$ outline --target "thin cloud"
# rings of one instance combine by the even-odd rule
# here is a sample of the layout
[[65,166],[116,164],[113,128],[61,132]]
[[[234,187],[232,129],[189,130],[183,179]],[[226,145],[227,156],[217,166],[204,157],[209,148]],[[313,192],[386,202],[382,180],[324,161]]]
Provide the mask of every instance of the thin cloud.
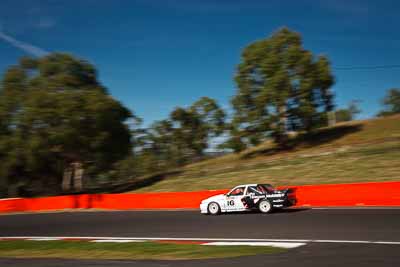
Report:
[[37,28],[45,29],[54,27],[56,23],[57,22],[53,19],[49,17],[41,17],[36,25]]
[[1,27],[0,29],[0,39],[23,51],[30,54],[34,56],[41,57],[49,53],[49,52],[43,49],[24,42],[18,40],[8,35],[1,31]]

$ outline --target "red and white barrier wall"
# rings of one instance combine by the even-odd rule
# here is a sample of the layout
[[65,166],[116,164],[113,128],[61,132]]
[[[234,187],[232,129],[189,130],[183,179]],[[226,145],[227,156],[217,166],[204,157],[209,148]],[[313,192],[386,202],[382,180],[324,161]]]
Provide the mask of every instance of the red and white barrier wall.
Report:
[[[229,190],[214,190],[210,191],[184,192],[149,193],[127,194],[89,194],[49,197],[37,198],[28,198],[6,199],[0,200],[0,213],[14,212],[59,210],[68,209],[112,209],[119,210],[142,209],[194,209],[198,208],[201,201],[206,198],[218,194],[225,193]],[[376,183],[364,183],[321,185],[293,186],[289,188],[294,188],[298,207],[303,207],[364,206],[400,206],[400,182],[380,182]]]

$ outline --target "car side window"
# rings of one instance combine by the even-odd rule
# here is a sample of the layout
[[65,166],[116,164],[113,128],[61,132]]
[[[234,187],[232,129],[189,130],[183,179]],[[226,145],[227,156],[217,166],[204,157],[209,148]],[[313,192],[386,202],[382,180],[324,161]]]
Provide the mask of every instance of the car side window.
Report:
[[239,188],[235,188],[229,195],[230,196],[237,196],[244,195],[244,193],[245,187],[237,187]]
[[258,188],[256,189],[262,193],[268,193],[267,189],[263,186],[262,185],[258,185],[257,187]]
[[250,186],[248,190],[248,193],[254,193],[256,195],[262,195],[262,192],[261,192],[256,188],[252,186]]

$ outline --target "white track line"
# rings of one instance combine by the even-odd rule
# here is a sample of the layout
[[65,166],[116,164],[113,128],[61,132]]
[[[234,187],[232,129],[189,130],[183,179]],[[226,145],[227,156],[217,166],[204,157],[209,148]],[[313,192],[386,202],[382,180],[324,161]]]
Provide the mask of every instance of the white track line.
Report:
[[371,240],[336,240],[302,239],[254,239],[232,238],[187,238],[165,237],[111,237],[89,236],[63,236],[59,237],[39,236],[0,236],[0,240],[3,239],[36,239],[34,240],[43,239],[47,239],[66,240],[70,239],[77,240],[127,240],[150,241],[194,241],[217,242],[273,242],[296,243],[341,243],[364,244],[381,244],[400,245],[400,241],[393,241]]

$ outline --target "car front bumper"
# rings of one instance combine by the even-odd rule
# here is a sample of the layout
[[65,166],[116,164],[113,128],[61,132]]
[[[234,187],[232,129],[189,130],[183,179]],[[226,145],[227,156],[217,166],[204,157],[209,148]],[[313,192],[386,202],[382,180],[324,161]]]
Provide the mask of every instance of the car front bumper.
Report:
[[208,203],[203,203],[203,201],[200,205],[200,212],[203,214],[207,214],[208,212]]

